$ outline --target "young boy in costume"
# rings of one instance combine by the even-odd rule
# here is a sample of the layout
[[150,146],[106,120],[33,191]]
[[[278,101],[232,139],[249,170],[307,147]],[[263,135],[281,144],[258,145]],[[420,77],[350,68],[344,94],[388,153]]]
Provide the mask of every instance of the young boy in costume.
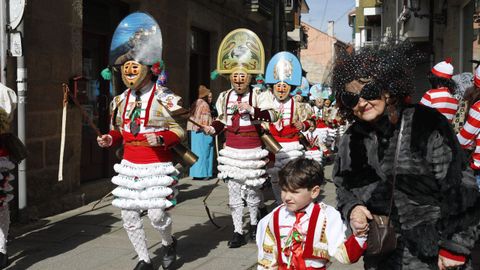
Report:
[[333,256],[341,263],[348,264],[356,262],[362,255],[366,247],[366,235],[352,235],[346,239],[345,233],[346,229],[339,212],[335,208],[318,201],[317,198],[325,181],[321,165],[317,161],[301,158],[289,162],[279,173],[283,204],[277,208],[259,222],[257,234],[258,258],[258,269],[290,269],[294,270],[305,269],[326,269]]

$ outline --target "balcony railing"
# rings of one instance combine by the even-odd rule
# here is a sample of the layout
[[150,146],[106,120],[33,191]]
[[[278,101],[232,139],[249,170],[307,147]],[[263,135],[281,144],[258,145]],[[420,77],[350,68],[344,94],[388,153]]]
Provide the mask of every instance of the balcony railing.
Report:
[[273,5],[273,0],[245,0],[246,4],[248,5],[251,12],[257,12],[266,15],[270,16],[272,15]]

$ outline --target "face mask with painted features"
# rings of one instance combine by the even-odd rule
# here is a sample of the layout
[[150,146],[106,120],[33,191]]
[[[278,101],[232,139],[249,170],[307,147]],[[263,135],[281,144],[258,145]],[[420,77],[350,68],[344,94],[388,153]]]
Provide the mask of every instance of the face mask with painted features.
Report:
[[323,108],[324,104],[324,100],[322,98],[319,98],[315,99],[315,106],[318,108]]
[[328,99],[327,98],[324,102],[324,107],[328,107],[326,108],[330,107],[331,103],[332,102]]
[[234,89],[234,91],[238,94],[242,94],[246,93],[249,89],[249,85],[251,80],[251,75],[241,70],[235,70],[230,76],[230,80]]
[[148,67],[139,63],[135,61],[128,61],[123,64],[121,69],[122,79],[124,83],[128,88],[132,89],[137,90],[143,85],[146,80],[150,80],[148,75],[149,71]]
[[277,82],[273,87],[273,92],[276,99],[280,101],[284,101],[288,99],[291,90],[291,86],[288,84],[284,82]]

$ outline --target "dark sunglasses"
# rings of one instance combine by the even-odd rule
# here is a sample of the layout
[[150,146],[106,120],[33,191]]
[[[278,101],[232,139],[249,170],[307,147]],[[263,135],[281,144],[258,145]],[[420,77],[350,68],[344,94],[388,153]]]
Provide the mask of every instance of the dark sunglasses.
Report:
[[343,105],[349,108],[354,108],[358,103],[360,98],[362,98],[366,100],[375,100],[380,99],[381,95],[381,86],[373,82],[368,82],[370,83],[365,84],[361,90],[360,93],[354,93],[347,91],[343,91],[340,97]]

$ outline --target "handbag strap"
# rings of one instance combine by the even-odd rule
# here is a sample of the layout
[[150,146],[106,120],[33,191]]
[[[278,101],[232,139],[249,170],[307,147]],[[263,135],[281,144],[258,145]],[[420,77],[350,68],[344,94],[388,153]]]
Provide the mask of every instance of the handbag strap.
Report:
[[404,126],[404,116],[402,112],[402,114],[400,128],[396,144],[396,148],[395,153],[393,167],[392,188],[390,204],[389,209],[388,219],[388,223],[390,223],[390,216],[392,211],[394,199],[394,192],[396,180],[398,159],[400,152],[400,148]]

